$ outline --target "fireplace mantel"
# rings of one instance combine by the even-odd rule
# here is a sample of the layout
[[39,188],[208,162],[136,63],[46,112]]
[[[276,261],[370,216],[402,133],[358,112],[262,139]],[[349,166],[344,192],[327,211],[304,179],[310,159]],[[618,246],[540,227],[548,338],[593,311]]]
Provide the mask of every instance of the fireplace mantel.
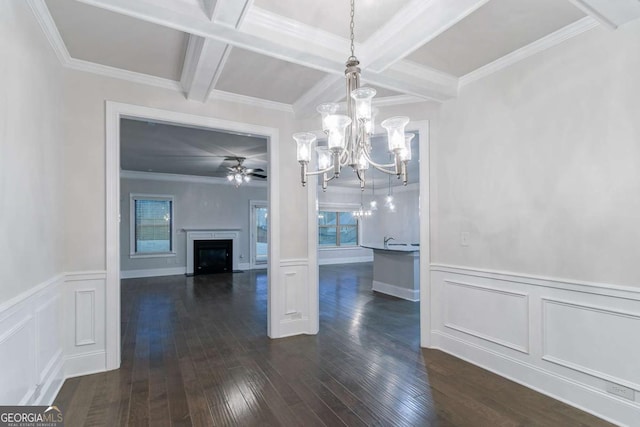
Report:
[[193,275],[194,271],[194,241],[199,240],[232,240],[233,244],[233,261],[232,259],[233,270],[239,270],[239,254],[240,256],[239,240],[241,229],[217,229],[195,228],[184,228],[183,230],[186,234],[186,253],[187,257],[186,262],[186,275]]

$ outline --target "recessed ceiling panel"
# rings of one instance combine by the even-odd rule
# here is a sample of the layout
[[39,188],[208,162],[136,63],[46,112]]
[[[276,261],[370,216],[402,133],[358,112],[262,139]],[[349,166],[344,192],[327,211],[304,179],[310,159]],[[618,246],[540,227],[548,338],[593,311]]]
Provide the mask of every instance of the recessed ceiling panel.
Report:
[[560,0],[491,0],[483,6],[460,22],[408,56],[407,59],[457,76],[462,76],[501,57],[533,42],[584,17],[584,13],[567,1]]
[[[349,0],[255,0],[253,5],[274,13],[326,31],[345,38],[349,38],[350,4]],[[409,0],[355,0],[355,39],[359,42],[364,42],[377,30],[381,27],[404,6],[409,3]]]
[[179,81],[188,38],[185,33],[71,0],[46,0],[47,5],[70,55],[74,58],[96,63],[174,80]]
[[233,48],[226,62],[215,89],[268,100],[291,104],[320,80],[325,77],[326,73],[263,55],[237,48]]
[[216,177],[226,177],[228,167],[238,162],[226,159],[230,157],[245,157],[244,165],[249,168],[260,168],[267,172],[267,139],[262,137],[236,134],[219,131],[143,121],[123,119],[121,123],[121,168],[125,170]]

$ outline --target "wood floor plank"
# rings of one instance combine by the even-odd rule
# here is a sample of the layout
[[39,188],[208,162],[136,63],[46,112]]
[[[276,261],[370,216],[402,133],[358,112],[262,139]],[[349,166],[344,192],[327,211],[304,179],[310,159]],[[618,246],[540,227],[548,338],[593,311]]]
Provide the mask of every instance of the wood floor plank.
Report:
[[320,289],[320,331],[318,335],[271,340],[266,335],[267,277],[264,271],[189,277],[175,276],[123,280],[121,292],[122,361],[119,370],[66,380],[55,401],[63,410],[67,426],[320,426],[486,426],[605,427],[611,424],[442,352],[419,348],[419,304],[371,292],[372,264],[321,266]]

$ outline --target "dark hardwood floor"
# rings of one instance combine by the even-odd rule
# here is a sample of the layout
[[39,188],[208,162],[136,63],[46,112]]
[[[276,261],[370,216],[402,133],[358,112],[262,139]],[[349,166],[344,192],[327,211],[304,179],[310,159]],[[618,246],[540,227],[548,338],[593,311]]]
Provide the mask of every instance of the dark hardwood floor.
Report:
[[607,426],[606,422],[439,351],[419,349],[418,304],[371,292],[371,263],[321,267],[320,304],[320,333],[316,336],[302,336],[273,340],[266,337],[267,279],[264,271],[190,277],[176,276],[157,278],[122,280],[122,367],[118,370],[66,380],[55,402],[63,410],[66,426],[120,425],[179,426],[199,425],[266,426],[353,426],[370,425],[393,426]]

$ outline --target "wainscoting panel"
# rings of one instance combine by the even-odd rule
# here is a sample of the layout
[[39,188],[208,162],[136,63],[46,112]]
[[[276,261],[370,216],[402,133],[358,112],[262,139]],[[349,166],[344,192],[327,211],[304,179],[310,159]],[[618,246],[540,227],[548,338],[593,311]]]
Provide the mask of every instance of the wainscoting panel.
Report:
[[640,289],[535,277],[461,267],[432,264],[430,269],[432,338],[433,346],[619,425],[637,426],[640,418]]
[[105,349],[105,292],[106,272],[90,272],[68,273],[65,277],[63,296],[63,321],[65,334],[64,338],[65,374],[67,378],[106,370]]
[[[640,390],[640,315],[557,300],[543,299],[543,359],[578,371],[638,390]],[[637,363],[627,363],[633,359]]]
[[62,356],[63,348],[60,327],[61,300],[59,295],[64,275],[58,275],[30,289],[24,293],[0,305],[0,366],[2,367],[0,385],[0,405],[23,405],[46,404],[51,402],[63,383]]
[[529,353],[529,319],[528,296],[522,293],[510,292],[495,288],[474,285],[466,283],[445,280],[444,287],[445,310],[443,314],[444,326],[524,353]]
[[305,333],[312,333],[313,328],[310,323],[314,315],[311,311],[313,307],[310,300],[307,296],[310,295],[310,283],[308,259],[291,259],[287,260],[282,260],[280,264],[279,279],[274,285],[274,289],[271,290],[282,303],[276,313],[271,313],[280,319],[279,326],[278,337],[283,337]]

